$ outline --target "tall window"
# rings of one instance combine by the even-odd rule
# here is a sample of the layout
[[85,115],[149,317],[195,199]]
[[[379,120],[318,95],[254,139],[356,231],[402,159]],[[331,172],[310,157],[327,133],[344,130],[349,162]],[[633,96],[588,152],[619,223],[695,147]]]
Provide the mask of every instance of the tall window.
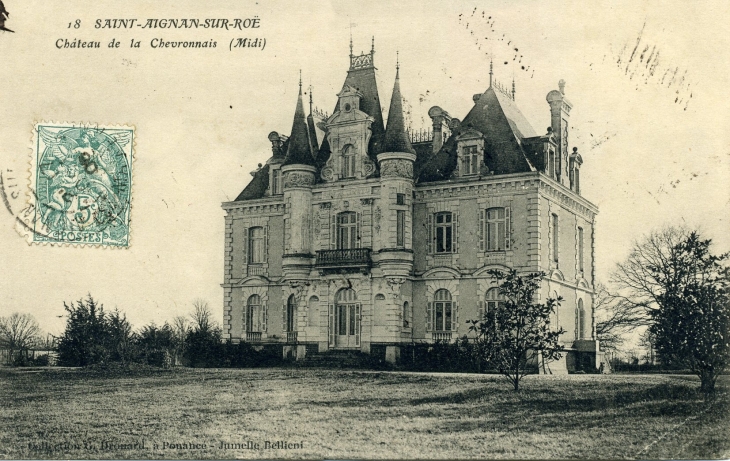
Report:
[[435,225],[436,253],[449,253],[453,251],[453,214],[450,212],[440,212],[435,215],[436,221]]
[[271,191],[272,195],[277,195],[282,194],[282,190],[281,171],[280,169],[273,169],[272,172],[272,178]]
[[584,273],[584,232],[582,227],[578,227],[577,237],[578,241],[578,268],[579,272]]
[[402,313],[403,321],[403,327],[407,329],[410,325],[411,317],[410,310],[410,306],[409,304],[406,300],[403,304],[403,309]]
[[491,208],[487,210],[487,223],[486,227],[487,239],[487,250],[490,251],[505,250],[505,227],[505,208]]
[[586,337],[585,326],[585,312],[583,303],[582,299],[578,299],[578,305],[576,309],[576,339],[583,339]]
[[504,295],[500,293],[500,289],[495,287],[490,289],[486,292],[485,301],[485,305],[486,307],[485,312],[495,311],[499,307],[504,304]]
[[478,174],[479,170],[479,159],[478,150],[477,146],[467,146],[463,148],[463,167],[464,171],[460,174],[465,175],[473,175]]
[[264,227],[251,227],[248,232],[248,248],[249,252],[248,259],[249,264],[261,264],[265,262],[265,242]]
[[286,310],[286,322],[285,326],[286,328],[286,332],[292,332],[296,331],[297,307],[296,300],[294,295],[290,295],[287,301]]
[[357,299],[355,291],[351,289],[344,289],[337,293],[337,326],[336,330],[338,335],[355,335],[357,328],[356,324],[358,312]]
[[553,261],[558,264],[559,258],[559,235],[558,233],[559,229],[558,214],[552,214],[552,245]]
[[434,296],[434,329],[437,331],[451,331],[452,327],[452,320],[453,304],[451,295],[449,291],[444,289],[439,289]]
[[355,178],[355,165],[356,159],[354,146],[348,144],[344,149],[342,155],[342,178]]
[[246,332],[261,332],[263,323],[261,299],[259,295],[255,294],[249,297],[247,303],[246,328]]
[[357,247],[357,214],[354,212],[344,212],[337,215],[337,249],[348,249]]
[[396,196],[396,205],[405,205],[405,194],[399,193],[397,193]]
[[396,244],[397,247],[401,248],[405,246],[405,210],[396,210],[397,217],[397,221]]

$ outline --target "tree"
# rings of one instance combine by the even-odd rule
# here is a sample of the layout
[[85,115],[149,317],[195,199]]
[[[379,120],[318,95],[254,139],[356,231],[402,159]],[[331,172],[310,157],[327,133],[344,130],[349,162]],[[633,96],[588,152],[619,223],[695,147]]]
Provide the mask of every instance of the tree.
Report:
[[222,333],[213,320],[208,304],[204,300],[198,299],[193,303],[194,310],[191,316],[193,321],[193,325],[186,335],[184,354],[191,366],[196,367],[213,367],[221,365],[223,352]]
[[10,363],[14,362],[16,352],[22,353],[33,347],[39,341],[40,329],[36,320],[31,314],[21,314],[16,312],[7,317],[0,317],[0,348],[8,350]]
[[[684,227],[667,227],[661,230],[653,232],[641,242],[634,242],[633,246],[626,261],[618,264],[616,269],[612,275],[612,281],[618,289],[617,299],[624,303],[624,310],[630,312],[636,324],[642,326],[651,326],[652,322],[652,314],[660,307],[659,298],[666,289],[660,279],[670,279],[673,271],[671,260],[673,249],[691,233]],[[661,277],[657,272],[661,272]]]
[[500,292],[505,298],[504,303],[498,303],[496,308],[486,312],[483,319],[470,321],[470,332],[475,332],[477,336],[477,349],[487,363],[496,369],[511,382],[515,391],[519,390],[520,381],[527,373],[529,365],[535,363],[541,358],[546,361],[556,360],[560,358],[564,347],[558,343],[560,335],[564,333],[563,329],[551,330],[550,319],[562,299],[547,299],[544,304],[535,302],[535,297],[545,273],[535,273],[519,276],[515,270],[504,272],[492,269],[489,273],[499,284]]
[[711,240],[702,240],[697,232],[693,232],[672,249],[669,263],[671,270],[666,272],[658,268],[651,268],[653,274],[666,288],[658,298],[660,308],[652,312],[653,323],[649,330],[654,337],[657,350],[661,359],[669,363],[683,363],[700,377],[702,393],[714,394],[716,379],[730,363],[730,268],[723,264],[730,255],[711,255],[710,250]]
[[111,356],[107,348],[109,342],[108,337],[109,333],[103,306],[99,304],[89,295],[86,300],[80,299],[74,304],[63,304],[67,314],[67,322],[65,330],[59,341],[58,347],[59,359],[59,364],[66,366],[85,366],[108,361]]
[[102,340],[108,352],[108,359],[113,362],[119,362],[125,365],[136,358],[135,336],[131,325],[126,318],[126,315],[116,309],[110,314],[105,316],[106,335]]
[[172,327],[166,322],[162,327],[158,327],[153,323],[146,326],[142,329],[137,337],[141,358],[146,364],[157,366],[168,366],[169,358],[171,357],[175,347],[175,333]]
[[634,305],[617,294],[609,292],[605,285],[597,283],[594,307],[596,317],[595,330],[602,350],[615,353],[624,342],[624,334],[642,326],[646,323],[642,311],[636,309]]
[[190,330],[190,326],[188,320],[183,316],[176,316],[174,319],[171,327],[173,331],[173,342],[174,346],[173,351],[173,365],[179,365],[184,354],[185,346],[185,341]]
[[660,359],[665,364],[686,366],[699,376],[701,383],[700,389],[707,394],[713,393],[717,376],[725,370],[730,362],[730,269],[726,264],[730,254],[713,255],[710,250],[711,240],[702,239],[698,233],[681,228],[666,228],[649,235],[643,242],[635,244],[626,263],[619,265],[615,278],[623,286],[625,299],[634,306],[647,323]]

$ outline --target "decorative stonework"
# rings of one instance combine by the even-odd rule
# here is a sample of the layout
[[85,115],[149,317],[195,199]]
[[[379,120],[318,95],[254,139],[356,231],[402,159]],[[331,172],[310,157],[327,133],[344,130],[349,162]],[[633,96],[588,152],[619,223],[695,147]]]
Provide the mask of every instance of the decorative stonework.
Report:
[[334,180],[334,169],[332,164],[333,160],[330,156],[330,158],[326,163],[326,164],[322,169],[320,174],[322,179],[325,181],[329,182]]
[[381,228],[380,224],[381,216],[382,212],[379,206],[375,208],[374,215],[374,220],[375,224],[374,228],[376,232],[376,233],[380,233],[380,228]]
[[314,174],[307,172],[294,171],[290,171],[285,173],[284,178],[284,188],[304,187],[311,188],[314,184]]
[[365,179],[366,178],[370,176],[374,173],[376,168],[375,164],[371,159],[367,157],[363,157],[362,160],[362,175]]
[[400,289],[403,283],[405,283],[406,279],[405,277],[386,277],[386,281],[389,289],[394,300],[397,300],[400,296]]
[[413,179],[413,163],[412,161],[397,159],[383,161],[381,164],[381,177],[400,177],[408,179]]
[[359,201],[361,201],[361,205],[365,206],[369,206],[373,204],[374,202],[374,198],[364,198]]

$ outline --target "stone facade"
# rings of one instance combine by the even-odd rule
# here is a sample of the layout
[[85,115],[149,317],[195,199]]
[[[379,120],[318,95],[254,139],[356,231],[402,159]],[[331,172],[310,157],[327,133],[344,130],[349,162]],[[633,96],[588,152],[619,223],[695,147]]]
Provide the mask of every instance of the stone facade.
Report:
[[[523,273],[542,271],[547,273],[539,297],[563,296],[553,324],[566,330],[561,340],[571,354],[553,367],[554,372],[564,371],[586,355],[597,368],[601,358],[594,330],[593,303],[596,207],[580,195],[577,177],[582,160],[576,150],[569,156],[567,139],[570,105],[564,97],[564,83],[548,95],[551,128],[545,136],[536,136],[517,108],[512,95],[491,84],[484,94],[474,96],[475,106],[462,123],[437,106],[429,111],[436,132],[411,144],[398,117],[400,93],[397,77],[387,128],[382,123],[373,68],[373,53],[351,57],[351,66],[333,115],[319,122],[325,137],[318,139],[311,114],[307,122],[295,120],[291,138],[271,133],[273,155],[236,200],[225,203],[224,334],[230,340],[281,344],[285,353],[294,350],[299,360],[310,350],[351,349],[369,353],[374,346],[385,350],[386,360],[397,361],[401,344],[451,341],[468,334],[468,320],[479,318],[492,302],[499,301],[489,270],[514,268]],[[308,156],[295,150],[304,144],[297,123],[307,123]]]

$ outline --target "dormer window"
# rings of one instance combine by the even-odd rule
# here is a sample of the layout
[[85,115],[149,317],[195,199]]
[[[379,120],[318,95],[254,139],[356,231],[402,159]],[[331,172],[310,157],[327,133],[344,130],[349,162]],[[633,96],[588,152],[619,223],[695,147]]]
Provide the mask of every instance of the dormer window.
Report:
[[474,176],[480,174],[484,161],[484,139],[482,133],[472,129],[471,128],[457,138],[458,145],[457,149],[459,165],[458,166],[459,171],[458,176]]
[[281,169],[275,168],[277,169],[272,169],[271,186],[271,195],[280,195],[283,193],[281,173]]
[[355,171],[356,159],[355,150],[352,145],[348,145],[343,149],[342,156],[342,165],[341,178],[355,178]]
[[478,149],[476,145],[472,146],[466,146],[464,149],[464,168],[463,175],[474,175],[478,174],[480,162],[479,161]]

